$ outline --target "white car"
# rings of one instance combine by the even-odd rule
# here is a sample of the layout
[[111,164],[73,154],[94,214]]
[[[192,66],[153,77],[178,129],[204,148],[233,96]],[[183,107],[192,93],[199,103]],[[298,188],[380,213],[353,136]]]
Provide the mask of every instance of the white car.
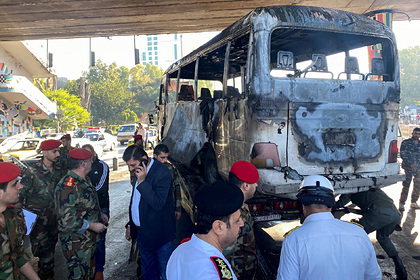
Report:
[[17,141],[17,142],[4,153],[2,153],[1,157],[3,161],[10,161],[9,157],[12,156],[20,160],[34,159],[37,158],[40,153],[39,147],[43,139],[36,138],[33,138],[29,139],[25,139]]
[[108,133],[88,133],[82,138],[85,138],[92,142],[94,142],[96,146],[97,145],[101,146],[104,151],[106,151],[110,150],[110,151],[114,150],[118,143],[116,137]]

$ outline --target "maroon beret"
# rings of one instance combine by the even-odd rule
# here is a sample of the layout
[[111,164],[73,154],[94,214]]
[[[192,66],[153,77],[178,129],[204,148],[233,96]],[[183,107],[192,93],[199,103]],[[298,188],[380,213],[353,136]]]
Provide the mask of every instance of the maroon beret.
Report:
[[59,139],[61,140],[66,139],[70,139],[71,137],[71,135],[70,134],[66,134],[64,135]]
[[257,168],[251,163],[247,161],[236,161],[232,166],[230,170],[233,173],[241,180],[244,182],[251,184],[258,182],[259,178],[259,174]]
[[59,140],[50,139],[48,140],[43,140],[45,141],[41,142],[40,149],[45,150],[50,150],[54,149],[58,147],[62,144]]
[[142,135],[134,135],[133,138],[136,139],[142,139]]
[[71,158],[83,160],[88,159],[92,157],[92,153],[89,151],[83,148],[78,148],[71,150],[69,153],[69,155]]
[[21,172],[20,168],[14,164],[9,162],[0,162],[0,183],[4,183],[9,182],[18,177]]

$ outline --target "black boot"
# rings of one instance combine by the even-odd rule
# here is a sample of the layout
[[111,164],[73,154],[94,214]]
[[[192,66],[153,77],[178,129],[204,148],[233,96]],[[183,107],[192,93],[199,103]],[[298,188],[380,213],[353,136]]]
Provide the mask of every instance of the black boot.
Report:
[[391,258],[393,259],[395,266],[395,270],[397,278],[397,280],[407,280],[408,275],[406,269],[403,264],[401,260],[398,255]]

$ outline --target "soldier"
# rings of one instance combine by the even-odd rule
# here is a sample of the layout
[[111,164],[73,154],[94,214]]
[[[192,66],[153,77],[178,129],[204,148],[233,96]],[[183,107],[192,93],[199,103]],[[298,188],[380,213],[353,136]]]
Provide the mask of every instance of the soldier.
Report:
[[23,245],[23,238],[26,232],[25,223],[21,209],[16,207],[10,206],[18,202],[19,198],[19,191],[22,187],[18,177],[21,172],[20,168],[11,163],[1,161],[0,166],[0,279],[19,280],[19,272],[23,274],[28,280],[36,280],[40,279],[29,262],[29,258],[25,255]]
[[135,145],[139,146],[143,148],[143,140],[142,135],[137,134],[133,136],[134,140],[134,145]]
[[38,215],[36,223],[29,236],[33,255],[39,258],[39,274],[41,279],[54,279],[54,252],[58,237],[58,233],[57,218],[54,206],[53,195],[55,186],[65,174],[64,170],[59,167],[57,163],[59,159],[59,147],[62,143],[57,140],[46,140],[41,143],[40,148],[44,157],[25,170],[22,176],[22,180],[21,201],[24,208]]
[[[93,155],[92,162],[92,170],[87,174],[96,190],[98,197],[101,212],[105,214],[109,220],[110,215],[109,212],[109,166],[103,161],[99,159],[92,145],[88,144],[84,144],[82,148],[89,150]],[[95,259],[95,280],[103,280],[103,274],[105,262],[105,246],[106,234],[107,230],[104,230],[98,239],[96,246]]]
[[244,202],[240,210],[242,220],[244,221],[244,225],[241,229],[237,243],[230,246],[223,251],[223,253],[229,261],[238,279],[242,279],[246,280],[250,279],[254,279],[257,267],[257,259],[255,239],[253,228],[254,222],[250,213],[248,206],[245,202],[254,196],[259,178],[259,174],[257,168],[249,162],[245,161],[237,161],[232,166],[229,175],[229,181],[239,187],[244,196]]
[[182,206],[181,203],[181,187],[184,183],[181,179],[176,169],[172,164],[168,162],[169,152],[169,150],[167,146],[163,144],[159,144],[154,148],[153,157],[162,163],[166,165],[171,172],[173,184],[174,191],[175,213],[176,220],[179,220],[181,217]]
[[403,188],[401,194],[399,205],[399,210],[404,212],[405,208],[404,206],[407,199],[408,194],[411,182],[414,177],[413,183],[414,185],[411,198],[411,207],[416,209],[420,209],[420,206],[416,203],[419,197],[420,187],[420,145],[419,141],[420,133],[420,128],[417,127],[413,130],[411,138],[405,140],[401,143],[400,152],[401,157],[403,161],[402,163],[402,167],[405,171],[406,175],[405,181],[403,181]]
[[367,191],[351,194],[343,194],[333,207],[333,211],[344,207],[350,201],[359,207],[360,207],[363,217],[359,220],[357,222],[362,225],[367,234],[368,234],[376,230],[376,238],[381,246],[390,258],[394,261],[397,280],[407,280],[407,271],[398,255],[398,251],[396,249],[389,236],[392,234],[395,228],[401,222],[401,215],[395,206],[392,199],[385,194],[381,189],[372,188]]
[[233,183],[222,181],[217,181],[211,185],[206,185],[199,189],[194,198],[195,224],[194,233],[190,241],[183,243],[175,249],[169,260],[167,267],[167,280],[195,279],[237,279],[229,263],[222,253],[223,249],[236,242],[241,228],[244,224],[240,216],[241,215],[239,210],[243,204],[244,198],[243,194]]
[[71,138],[70,134],[65,134],[60,138],[61,144],[62,142],[63,147],[60,148],[60,157],[59,162],[62,168],[64,169],[68,169],[69,162],[70,158],[69,157],[69,152],[75,148],[71,146]]
[[54,197],[55,204],[58,214],[58,218],[59,238],[64,255],[67,260],[68,271],[68,275],[67,279],[90,279],[94,277],[95,265],[94,256],[98,234],[104,231],[107,227],[103,224],[108,222],[107,216],[100,212],[98,198],[95,189],[87,176],[91,169],[92,163],[92,153],[82,148],[70,150],[69,172],[58,184],[55,190]]

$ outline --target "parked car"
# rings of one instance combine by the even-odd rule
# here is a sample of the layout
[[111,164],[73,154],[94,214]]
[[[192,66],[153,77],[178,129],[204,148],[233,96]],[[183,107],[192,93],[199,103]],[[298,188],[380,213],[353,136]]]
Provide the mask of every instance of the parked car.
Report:
[[[148,133],[147,140],[148,138],[148,141],[146,149],[153,149],[158,143],[157,134],[157,130],[154,128],[149,128],[149,130],[146,130],[146,133]],[[152,143],[153,147],[149,144]]]
[[123,142],[128,142],[133,136],[138,126],[138,124],[136,123],[128,123],[126,124],[121,126],[117,133],[117,141],[121,143],[122,146],[125,143]]
[[102,147],[104,151],[111,151],[115,149],[115,148],[118,144],[116,137],[108,133],[88,133],[82,138],[85,138],[92,142],[95,142]]
[[31,138],[33,139],[23,139],[16,142],[6,153],[2,153],[1,157],[2,157],[3,161],[10,161],[8,157],[13,156],[16,158],[20,160],[24,160],[31,159],[38,157],[40,155],[39,151],[39,147],[43,139],[35,138]]
[[[116,147],[118,144],[118,140],[117,142],[116,137],[108,133],[87,133],[81,140],[85,139],[89,142],[94,142],[93,143],[89,143],[93,145],[101,146],[104,151],[113,151]],[[85,141],[81,142],[81,146],[87,142]]]
[[3,153],[5,153],[14,145],[19,141],[24,139],[23,137],[17,136],[12,136],[7,138],[0,143],[0,154]]

